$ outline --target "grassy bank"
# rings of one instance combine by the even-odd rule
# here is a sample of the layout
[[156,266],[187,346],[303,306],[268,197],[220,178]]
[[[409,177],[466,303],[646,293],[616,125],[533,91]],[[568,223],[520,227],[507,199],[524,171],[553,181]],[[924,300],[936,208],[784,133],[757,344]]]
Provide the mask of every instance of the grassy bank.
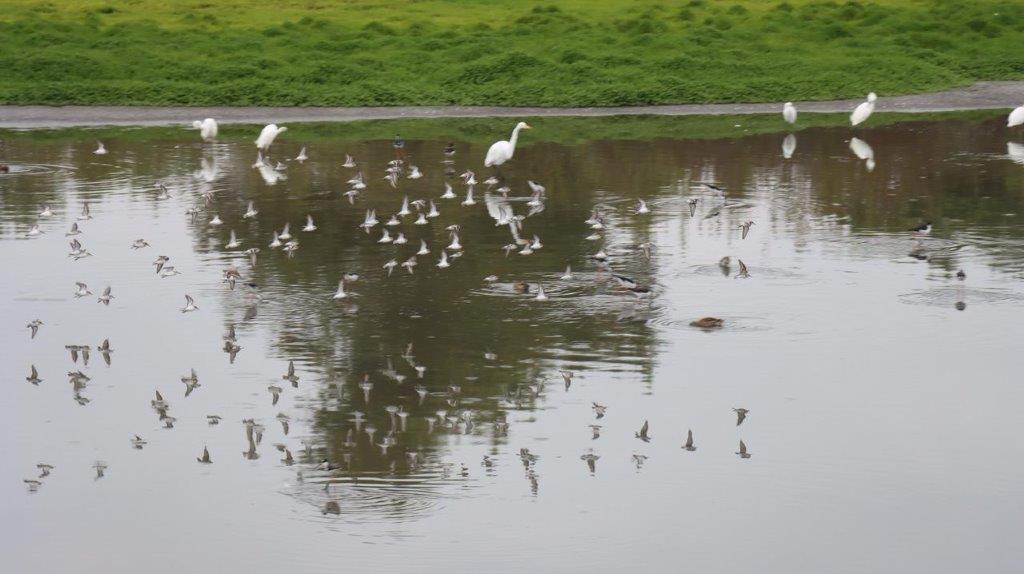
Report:
[[372,1],[282,0],[277,2],[199,0],[175,2],[149,0],[44,2],[35,0],[0,0],[0,102],[11,104],[374,105],[460,104],[531,105],[612,105],[666,103],[776,101],[860,96],[871,90],[887,95],[940,89],[984,79],[1024,79],[1024,3],[1014,0],[878,0],[874,2],[703,0],[673,2],[650,0],[567,0],[560,2],[498,2],[471,0]]
[[[597,140],[621,141],[733,139],[762,134],[798,132],[806,129],[836,127],[849,128],[848,114],[806,114],[795,127],[784,123],[780,115],[757,114],[730,116],[643,116],[523,118],[536,128],[517,144],[525,148],[538,143],[575,145]],[[304,144],[389,141],[399,132],[409,141],[430,140],[470,143],[486,147],[513,125],[508,118],[447,118],[441,119],[379,120],[288,124],[288,130],[282,139]],[[198,141],[197,131],[181,127],[98,127],[19,130],[0,129],[0,142],[85,140],[91,144],[93,140],[140,143],[161,139]],[[871,128],[889,125],[936,121],[959,121],[973,123],[992,120],[1001,121],[1005,115],[1002,111],[976,110],[972,111],[917,114],[879,113],[871,117]],[[219,140],[252,142],[263,126],[231,124],[220,127]]]

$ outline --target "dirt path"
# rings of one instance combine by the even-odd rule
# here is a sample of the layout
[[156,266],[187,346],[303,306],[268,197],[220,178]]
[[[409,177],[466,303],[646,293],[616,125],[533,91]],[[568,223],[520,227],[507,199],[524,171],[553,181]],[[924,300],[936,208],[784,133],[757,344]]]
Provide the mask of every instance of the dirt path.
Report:
[[[755,103],[751,104],[696,104],[620,107],[562,108],[461,106],[381,107],[330,108],[326,107],[144,107],[122,106],[0,106],[0,128],[43,128],[110,125],[163,125],[186,124],[197,118],[214,117],[221,123],[310,122],[370,120],[375,119],[509,116],[522,117],[551,116],[696,115],[781,113],[781,103]],[[980,82],[969,87],[940,92],[878,98],[876,112],[934,112],[979,109],[1010,109],[1024,104],[1024,81],[1004,81],[1000,82]],[[800,112],[849,112],[861,99],[795,103]]]

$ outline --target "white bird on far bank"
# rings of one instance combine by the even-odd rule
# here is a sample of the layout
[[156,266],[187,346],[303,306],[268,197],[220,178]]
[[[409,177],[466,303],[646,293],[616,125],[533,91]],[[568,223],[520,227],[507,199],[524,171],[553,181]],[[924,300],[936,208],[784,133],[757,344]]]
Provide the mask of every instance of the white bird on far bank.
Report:
[[790,102],[786,102],[783,107],[783,117],[786,122],[790,124],[794,124],[797,119],[797,111],[794,105]]
[[877,98],[876,93],[872,92],[868,94],[866,101],[858,105],[852,113],[850,117],[851,125],[856,126],[862,123],[868,119],[874,110],[875,104]]
[[1008,117],[1007,123],[1007,127],[1014,127],[1024,125],[1024,104],[1012,110]]

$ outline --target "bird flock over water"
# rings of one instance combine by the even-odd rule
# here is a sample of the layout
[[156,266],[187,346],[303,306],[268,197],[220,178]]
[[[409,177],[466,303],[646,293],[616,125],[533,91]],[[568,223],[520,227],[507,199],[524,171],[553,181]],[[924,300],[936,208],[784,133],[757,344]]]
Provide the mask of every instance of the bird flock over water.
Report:
[[[432,244],[429,234],[415,231],[432,226],[448,210],[470,210],[482,202],[497,228],[507,229],[508,239],[501,249],[503,257],[528,256],[544,247],[540,236],[528,231],[529,218],[543,214],[549,190],[536,179],[525,180],[529,195],[516,196],[500,168],[513,159],[520,132],[532,127],[519,121],[508,139],[493,143],[485,156],[484,167],[493,171],[480,181],[473,169],[460,170],[461,191],[446,180],[442,189],[413,198],[403,193],[399,209],[390,213],[381,205],[367,205],[359,230],[386,253],[379,277],[364,277],[352,272],[343,272],[333,290],[325,289],[324,298],[342,304],[359,295],[363,283],[386,280],[397,272],[413,274],[424,264],[442,271],[456,264],[472,244],[457,221],[444,227],[448,245]],[[656,287],[618,272],[603,245],[607,216],[596,207],[585,222],[595,248],[586,263],[597,269],[597,281],[608,281],[616,292],[648,301],[656,295]],[[289,258],[298,256],[301,237],[320,229],[311,213],[294,234],[288,222],[268,238],[242,237],[230,228],[223,249],[243,253],[253,270],[267,251],[279,251]],[[442,390],[431,390],[421,382],[414,387],[421,405],[430,396],[440,397],[449,407],[424,416],[429,432],[441,427],[468,434],[477,423],[471,410],[460,408],[461,386],[452,383]],[[401,405],[383,405],[389,428],[380,434],[361,411],[354,412],[354,426],[348,429],[344,446],[351,451],[361,433],[384,454],[397,445],[411,413]],[[395,156],[387,163],[379,180],[399,194],[404,182],[423,178],[423,171],[411,162],[404,139],[397,135],[392,142]],[[269,123],[256,138],[257,157],[253,165],[270,184],[290,167],[271,158],[272,143],[288,128]],[[67,372],[74,400],[83,407],[91,401],[84,393],[91,379],[87,372],[93,347],[85,344],[65,345],[75,369]],[[298,462],[287,444],[274,444],[286,465],[302,464],[306,473],[333,473],[344,468],[340,462],[316,456],[312,443],[302,441],[303,460]],[[704,202],[703,219],[718,217],[727,205],[727,190],[715,182],[700,182],[702,193],[685,201],[692,217]],[[94,216],[86,202],[65,232],[73,262],[94,256],[83,243]],[[351,172],[343,197],[354,207],[374,180],[364,165],[348,154],[340,165]],[[232,265],[221,271],[226,290],[242,285],[246,302],[254,306],[262,301],[258,287],[242,269]],[[186,212],[193,222],[203,222],[214,230],[226,225],[220,214],[212,211],[212,192],[204,193]],[[257,448],[266,429],[252,417],[241,421],[248,445],[242,456],[251,460],[259,458]],[[291,360],[279,383],[266,386],[274,407],[287,387],[297,388],[301,378]],[[171,414],[171,403],[157,388],[150,403],[164,428],[173,429],[178,419]],[[517,405],[544,392],[545,381],[523,384],[508,392],[504,400]],[[519,279],[512,284],[515,292],[543,303],[553,298],[541,283],[533,285]],[[151,263],[156,276],[163,280],[181,274],[169,255],[157,255]],[[873,92],[849,116],[852,127],[864,123],[874,111],[876,98]],[[519,453],[533,492],[537,491],[536,455],[524,448]],[[219,127],[213,118],[192,123],[204,142],[216,142]],[[43,223],[57,216],[51,206],[43,205],[26,236],[35,237],[44,233]],[[54,470],[54,465],[40,461],[37,475],[24,481],[34,493]],[[222,337],[231,364],[242,349],[232,325]],[[185,399],[201,388],[200,375],[193,369],[181,376]],[[868,144],[852,137],[850,149],[873,170],[873,155]],[[600,420],[609,415],[609,407],[592,401],[595,423],[589,426],[594,440],[601,436]],[[411,342],[402,354],[419,379],[426,378],[427,367],[417,361]],[[701,316],[689,324],[707,331],[723,328],[724,319]],[[447,144],[441,160],[447,173],[455,175],[456,145]],[[94,348],[108,367],[115,349],[107,338]],[[113,288],[106,284],[94,301],[107,307],[118,298]],[[202,307],[190,293],[183,293],[182,314],[201,312]],[[69,294],[78,300],[95,296],[87,283],[79,280]],[[374,383],[369,373],[357,384],[368,407]],[[127,446],[142,451],[149,443],[142,435],[127,431]],[[698,450],[692,429],[687,429],[679,445],[685,453]],[[645,443],[653,440],[651,424],[644,419],[634,438]],[[124,245],[134,251],[153,248],[145,238],[126,238]],[[400,384],[406,379],[388,359],[384,377]],[[33,341],[47,323],[38,317],[25,324]],[[653,207],[640,198],[631,213],[637,217],[649,216]],[[796,106],[788,102],[783,107],[783,120],[792,125],[797,121]],[[491,423],[497,436],[508,435],[509,422],[502,416]],[[1023,105],[1009,114],[1008,127],[1024,125]],[[41,385],[45,379],[33,363],[25,380],[32,385]],[[581,456],[592,474],[600,457],[591,448]],[[910,230],[915,239],[929,235],[933,227],[929,221]],[[216,460],[205,444],[196,459],[199,464],[213,464]],[[757,223],[745,220],[735,231],[745,240]],[[742,439],[734,455],[745,461],[754,456]],[[733,408],[737,428],[751,415],[747,408]],[[259,212],[259,205],[250,200],[241,219],[253,219]],[[636,246],[636,253],[650,259],[656,246],[646,243]],[[725,275],[732,275],[732,257],[725,256],[717,264]],[[178,198],[161,182],[154,184],[161,199]],[[575,373],[565,370],[559,372],[566,391],[571,389]],[[291,418],[282,412],[275,417],[287,437]],[[99,460],[92,467],[97,479],[104,477],[109,465]],[[748,266],[739,259],[736,278],[750,278]],[[288,164],[302,164],[309,159],[306,146]],[[324,513],[337,514],[340,506],[333,499],[324,505]],[[572,282],[575,273],[568,264],[558,280]],[[222,423],[219,414],[205,414],[205,421],[212,427]],[[784,155],[790,158],[795,148],[795,139],[784,141]],[[405,453],[411,466],[417,463],[420,454],[412,448]],[[639,469],[647,456],[634,452],[633,460]],[[109,154],[103,143],[97,141],[96,156]],[[482,358],[492,362],[498,356],[488,349]],[[490,284],[500,279],[493,274],[482,279]],[[479,185],[486,187],[481,197],[475,191]],[[484,456],[485,467],[494,463]],[[350,452],[342,460],[350,464]]]

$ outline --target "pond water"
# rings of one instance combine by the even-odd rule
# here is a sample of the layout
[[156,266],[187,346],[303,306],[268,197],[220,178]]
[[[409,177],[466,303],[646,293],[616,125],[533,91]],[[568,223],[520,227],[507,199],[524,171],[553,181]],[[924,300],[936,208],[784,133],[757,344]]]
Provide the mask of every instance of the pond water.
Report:
[[[1002,117],[908,118],[865,130],[823,125],[788,134],[743,132],[744,117],[720,119],[739,128],[716,137],[671,136],[674,118],[652,137],[624,138],[635,118],[560,142],[540,118],[502,172],[509,196],[484,183],[486,146],[512,128],[508,119],[480,120],[460,132],[458,121],[379,123],[363,138],[357,126],[294,126],[273,144],[271,166],[254,168],[256,126],[227,129],[218,143],[201,143],[195,131],[159,128],[1,133],[0,159],[12,172],[0,175],[0,340],[4,389],[0,482],[4,571],[299,571],[618,572],[628,569],[717,572],[1014,571],[1024,558],[1017,536],[1022,523],[1024,463],[1017,443],[1024,295],[1024,132],[1007,132]],[[379,243],[385,224],[407,198],[434,203],[440,214],[417,226],[417,205],[388,234],[408,237],[409,244]],[[529,255],[502,251],[513,239],[509,216],[522,216],[520,238],[543,243]],[[401,128],[407,162],[394,188],[384,177]],[[268,244],[287,223],[299,247],[290,255]],[[651,292],[638,298],[613,279],[607,267]],[[465,170],[476,171],[475,205],[466,205]],[[397,266],[417,252],[423,239],[430,250],[412,270]],[[704,316],[723,319],[722,328],[703,330],[689,325]],[[161,277],[152,263],[162,254],[179,274]],[[344,273],[358,274],[339,300],[331,299]],[[544,184],[544,201],[532,201],[528,178]],[[344,195],[359,170],[367,185],[356,195]],[[932,221],[931,235],[915,239],[909,228]],[[360,226],[370,208],[381,222],[367,233]],[[68,257],[72,238],[91,256]],[[455,224],[462,250],[447,250]],[[240,274],[233,289],[223,277],[234,266]],[[106,306],[97,300],[108,285],[114,298]],[[451,255],[449,268],[436,266],[442,250]],[[182,313],[188,293],[199,310]],[[596,209],[604,229],[586,223]],[[692,428],[695,450],[681,448]],[[318,229],[302,232],[308,213]],[[458,198],[442,199],[448,181]],[[42,320],[34,339],[26,323]],[[649,441],[636,437],[648,420]],[[199,384],[182,383],[194,368]],[[109,153],[93,154],[100,137]],[[42,382],[26,381],[34,365]],[[291,161],[304,146],[309,160]],[[78,281],[92,294],[77,298]],[[197,462],[207,447],[212,464]]]

